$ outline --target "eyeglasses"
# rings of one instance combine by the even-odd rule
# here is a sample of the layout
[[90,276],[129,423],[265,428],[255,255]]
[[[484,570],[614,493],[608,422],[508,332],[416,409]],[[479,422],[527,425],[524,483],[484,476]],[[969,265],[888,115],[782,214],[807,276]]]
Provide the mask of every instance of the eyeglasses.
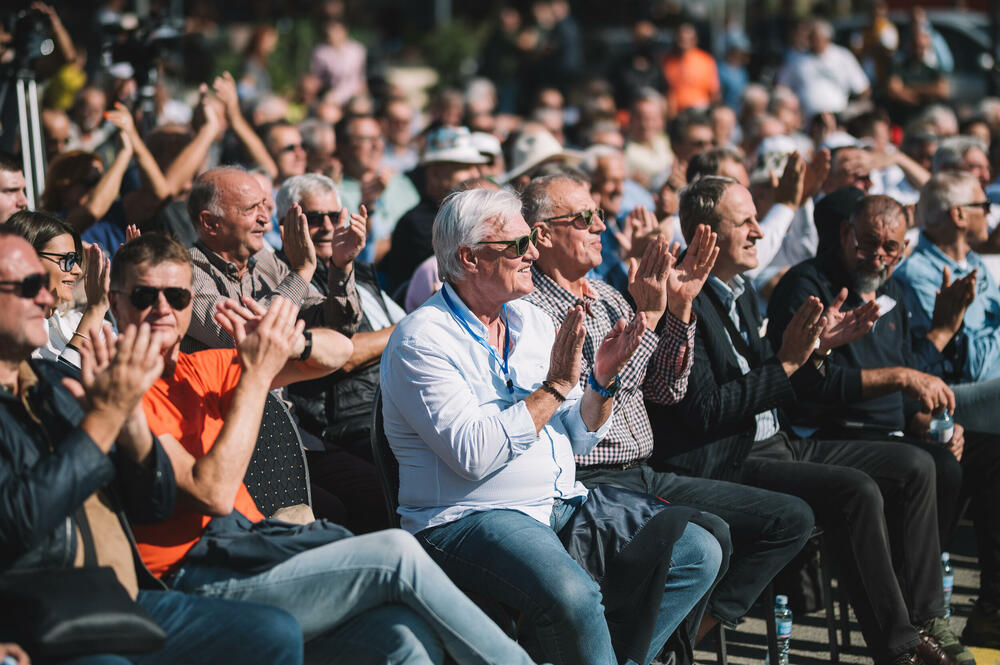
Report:
[[383,137],[380,135],[364,136],[366,135],[353,135],[349,137],[352,141],[360,143],[379,143],[383,141]]
[[534,228],[530,233],[510,240],[485,241],[481,241],[476,244],[495,244],[506,245],[505,250],[512,247],[515,251],[515,257],[522,257],[528,250],[529,246],[535,244],[539,232],[539,228]]
[[303,213],[307,220],[309,226],[318,226],[322,225],[328,216],[332,223],[336,224],[342,210],[338,209],[333,211],[320,211],[310,210]]
[[45,252],[37,252],[40,256],[57,264],[60,269],[65,272],[71,272],[75,266],[82,265],[82,256],[78,253],[74,251],[65,253]]
[[986,201],[976,202],[962,204],[958,207],[977,207],[983,210],[984,214],[989,215],[991,211],[991,201],[987,200]]
[[38,294],[49,283],[49,278],[47,274],[43,273],[37,273],[26,276],[23,280],[17,281],[0,281],[0,285],[13,287],[12,292],[17,296],[21,298],[30,299],[35,298]]
[[850,226],[852,236],[854,239],[856,253],[859,258],[872,259],[876,257],[880,251],[884,253],[883,265],[890,266],[895,264],[901,257],[908,243],[908,240],[901,245],[894,242],[890,242],[882,244],[875,240],[866,238],[863,242],[859,241],[853,225]]
[[541,221],[546,223],[559,222],[572,223],[574,227],[582,230],[587,229],[597,220],[603,222],[605,218],[605,211],[601,209],[595,209],[593,210],[586,210],[542,219]]
[[[134,307],[139,310],[144,310],[153,306],[158,302],[160,291],[164,294],[169,306],[175,310],[182,310],[188,307],[192,298],[190,290],[178,287],[171,287],[161,288],[150,286],[141,285],[134,288],[129,295],[129,300]],[[121,291],[112,291],[117,294]]]
[[279,153],[291,152],[304,149],[303,143],[294,143],[283,146],[279,149]]

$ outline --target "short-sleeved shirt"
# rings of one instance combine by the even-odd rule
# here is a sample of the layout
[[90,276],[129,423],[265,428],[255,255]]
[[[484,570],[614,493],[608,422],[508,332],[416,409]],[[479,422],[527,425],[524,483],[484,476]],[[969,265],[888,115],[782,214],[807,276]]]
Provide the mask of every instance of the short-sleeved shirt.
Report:
[[[171,434],[194,458],[201,458],[211,449],[224,424],[242,369],[235,349],[213,349],[190,354],[179,354],[174,375],[170,380],[159,378],[143,397],[142,403],[150,430],[157,436]],[[179,505],[170,519],[155,525],[136,525],[134,529],[142,559],[153,574],[159,577],[176,565],[196,543],[211,516]],[[252,521],[264,520],[245,486],[241,482],[234,504],[235,509]]]

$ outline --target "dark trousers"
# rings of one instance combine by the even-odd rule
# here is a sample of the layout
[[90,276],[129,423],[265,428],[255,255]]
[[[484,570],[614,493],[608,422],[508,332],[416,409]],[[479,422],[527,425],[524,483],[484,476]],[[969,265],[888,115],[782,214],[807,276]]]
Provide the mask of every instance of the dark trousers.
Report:
[[818,523],[827,531],[838,566],[867,643],[880,663],[919,644],[913,625],[944,614],[939,553],[934,461],[929,455],[911,444],[879,441],[792,439],[782,433],[755,444],[743,467],[742,482],[800,497],[812,507]]
[[319,518],[324,518],[346,527],[356,534],[362,534],[393,527],[388,521],[388,513],[380,487],[376,469],[372,463],[331,444],[327,444],[327,449],[322,451],[306,450],[306,456],[312,489],[314,514]]
[[[813,526],[813,513],[807,504],[796,497],[724,481],[681,476],[667,472],[657,472],[646,465],[626,470],[577,468],[577,479],[589,488],[599,485],[611,485],[656,496],[676,504],[694,508],[716,516],[728,523],[732,550],[728,570],[712,592],[706,612],[732,628],[747,612],[767,584],[796,554],[808,538]],[[717,528],[713,533],[722,540]]]
[[960,462],[945,447],[924,443],[915,444],[931,454],[935,461],[937,478],[938,511],[943,550],[947,550],[964,506],[968,503],[975,530],[981,575],[980,582],[980,600],[994,606],[1000,606],[1000,504],[1000,440],[997,436],[966,431],[963,457]]

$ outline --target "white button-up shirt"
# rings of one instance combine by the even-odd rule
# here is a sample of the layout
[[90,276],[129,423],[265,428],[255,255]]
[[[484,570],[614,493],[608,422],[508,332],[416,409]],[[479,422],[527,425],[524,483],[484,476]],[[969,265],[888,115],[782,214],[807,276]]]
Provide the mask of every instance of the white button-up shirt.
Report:
[[[514,509],[548,524],[554,499],[586,496],[587,490],[575,480],[574,454],[584,455],[609,434],[611,417],[594,432],[589,432],[580,412],[581,389],[577,385],[539,434],[523,400],[546,379],[555,334],[551,318],[535,306],[518,299],[505,305],[510,341],[508,373],[472,332],[485,342],[487,330],[448,284],[397,325],[384,351],[381,364],[384,428],[400,470],[399,509],[402,528],[413,533],[458,519],[472,512],[494,509]],[[507,387],[508,378],[513,385],[513,396]],[[443,294],[449,295],[454,314]],[[459,322],[461,316],[470,330]]]

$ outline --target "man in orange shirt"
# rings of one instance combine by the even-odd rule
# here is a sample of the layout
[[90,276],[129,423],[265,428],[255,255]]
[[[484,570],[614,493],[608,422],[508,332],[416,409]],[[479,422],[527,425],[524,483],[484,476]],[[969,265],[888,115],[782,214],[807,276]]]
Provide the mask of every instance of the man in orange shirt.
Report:
[[698,38],[694,25],[685,22],[676,29],[675,48],[665,59],[663,65],[664,76],[668,83],[668,114],[671,118],[688,107],[705,108],[720,100],[720,86],[716,62],[711,55],[698,47]]
[[[267,310],[248,298],[241,305],[229,300],[219,304],[216,318],[234,338],[237,347],[182,354],[178,348],[191,319],[192,270],[188,253],[178,242],[154,232],[132,241],[118,251],[111,268],[111,304],[120,326],[147,324],[163,338],[164,372],[141,400],[148,423],[165,448],[178,483],[178,504],[171,518],[160,525],[135,527],[140,553],[152,572],[174,589],[207,596],[253,600],[282,607],[298,619],[303,629],[307,656],[325,663],[440,662],[446,652],[458,663],[530,663],[530,658],[454,586],[411,536],[401,531],[386,531],[355,537],[337,525],[319,521],[302,527],[263,518],[243,484],[258,432],[267,391],[292,382],[317,378],[344,364],[354,349],[347,337],[328,329],[303,330],[304,322],[296,321],[298,306],[276,296]],[[284,235],[309,233],[305,217],[296,207],[299,224],[285,224]]]

